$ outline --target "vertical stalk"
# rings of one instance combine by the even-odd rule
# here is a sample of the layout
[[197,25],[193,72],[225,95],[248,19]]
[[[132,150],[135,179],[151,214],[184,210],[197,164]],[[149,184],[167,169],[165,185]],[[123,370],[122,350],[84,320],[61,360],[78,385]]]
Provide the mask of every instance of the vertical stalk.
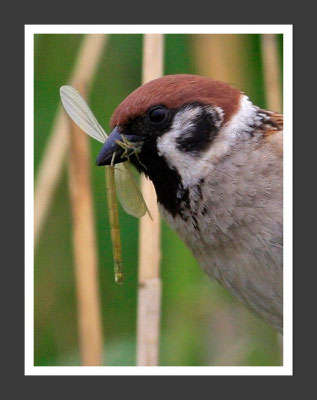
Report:
[[[38,242],[43,224],[45,220],[58,182],[61,175],[62,168],[67,148],[69,143],[68,127],[68,120],[64,111],[60,105],[55,121],[52,132],[42,158],[37,177],[34,200],[34,247]],[[107,35],[100,35],[94,34],[92,35],[86,35],[84,39],[72,74],[69,80],[70,84],[76,86],[78,82],[84,82],[89,87],[93,78],[103,49],[107,39]]]
[[76,288],[78,304],[79,334],[80,346],[82,365],[101,365],[102,361],[102,339],[99,296],[97,272],[97,256],[95,234],[90,176],[90,159],[88,139],[87,135],[82,132],[73,121],[71,122],[70,137],[69,162],[69,183],[73,221],[73,239],[75,270]]
[[265,91],[267,107],[268,109],[273,111],[282,112],[282,101],[281,88],[280,81],[281,83],[280,68],[278,58],[278,52],[276,40],[276,35],[270,34],[263,34],[261,37],[262,55],[264,75]]
[[[161,285],[159,272],[160,254],[160,220],[155,191],[151,181],[141,177],[141,184],[142,193],[151,213],[153,219],[152,221],[148,214],[141,218],[140,223],[139,251],[138,300],[137,331],[137,365],[142,366],[153,366],[158,365],[159,344],[160,307]],[[144,34],[143,61],[143,83],[145,83],[163,75],[163,63],[164,35],[160,34]]]
[[199,74],[234,85],[241,90],[248,92],[248,87],[250,87],[250,79],[247,73],[241,73],[247,70],[249,61],[248,60],[247,35],[239,34],[200,34],[191,36],[193,44],[192,49],[196,61]]

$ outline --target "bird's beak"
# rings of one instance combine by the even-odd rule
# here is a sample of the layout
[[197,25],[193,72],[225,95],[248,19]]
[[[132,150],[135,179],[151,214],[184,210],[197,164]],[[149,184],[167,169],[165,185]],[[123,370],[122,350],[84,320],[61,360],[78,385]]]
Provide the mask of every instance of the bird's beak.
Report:
[[124,134],[120,133],[118,127],[115,127],[105,142],[97,158],[96,163],[98,166],[114,164],[118,163],[123,162],[127,159],[130,154],[136,151],[141,147],[142,143],[140,136]]

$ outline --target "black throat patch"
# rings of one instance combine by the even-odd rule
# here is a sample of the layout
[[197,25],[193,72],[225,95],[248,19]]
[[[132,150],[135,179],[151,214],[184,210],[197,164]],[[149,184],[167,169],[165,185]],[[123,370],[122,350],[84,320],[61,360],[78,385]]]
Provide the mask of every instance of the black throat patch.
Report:
[[[154,185],[159,203],[174,217],[178,214],[182,216],[182,210],[184,206],[189,208],[189,193],[188,189],[184,189],[181,178],[177,171],[169,166],[163,157],[158,156],[156,147],[152,149],[146,148],[137,157],[133,156],[131,158],[131,162],[135,165],[137,169],[151,179]],[[153,147],[150,143],[149,146]]]
[[[189,152],[195,156],[208,149],[211,143],[216,136],[222,121],[222,115],[221,110],[196,102],[185,105],[179,109],[172,109],[168,110],[168,116],[162,125],[156,125],[151,124],[147,115],[135,118],[130,121],[124,127],[124,131],[139,135],[143,142],[142,148],[141,152],[130,157],[131,161],[136,167],[141,172],[151,179],[154,185],[159,203],[174,217],[179,214],[183,220],[187,221],[189,213],[193,214],[193,225],[196,230],[198,225],[195,221],[195,204],[192,204],[193,210],[191,209],[189,189],[184,187],[180,173],[167,162],[164,157],[158,154],[157,145],[157,139],[163,135],[168,135],[174,124],[175,118],[180,118],[180,131],[176,141],[177,149],[184,152]],[[198,109],[190,121],[190,114],[193,115],[193,109]]]

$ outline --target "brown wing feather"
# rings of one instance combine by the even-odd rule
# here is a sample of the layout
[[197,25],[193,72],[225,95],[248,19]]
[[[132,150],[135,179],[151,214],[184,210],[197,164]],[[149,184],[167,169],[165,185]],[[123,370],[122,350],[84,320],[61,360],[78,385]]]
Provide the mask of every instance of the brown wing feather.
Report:
[[276,151],[283,157],[283,114],[275,112],[264,110],[260,111],[270,118],[263,124],[262,130],[263,128],[264,136],[265,140],[266,140],[275,147]]
[[275,112],[264,110],[260,110],[260,113],[265,114],[268,118],[264,123],[262,129],[263,127],[264,135],[268,136],[278,132],[279,131],[283,130],[283,114],[282,114]]

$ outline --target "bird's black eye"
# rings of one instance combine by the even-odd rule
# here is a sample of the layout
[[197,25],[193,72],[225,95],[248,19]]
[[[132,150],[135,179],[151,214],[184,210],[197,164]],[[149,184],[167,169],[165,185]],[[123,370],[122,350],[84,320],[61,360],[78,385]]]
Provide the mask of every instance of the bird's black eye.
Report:
[[158,124],[164,121],[167,115],[167,109],[164,107],[162,106],[158,106],[160,107],[153,108],[149,113],[149,118],[152,123]]

